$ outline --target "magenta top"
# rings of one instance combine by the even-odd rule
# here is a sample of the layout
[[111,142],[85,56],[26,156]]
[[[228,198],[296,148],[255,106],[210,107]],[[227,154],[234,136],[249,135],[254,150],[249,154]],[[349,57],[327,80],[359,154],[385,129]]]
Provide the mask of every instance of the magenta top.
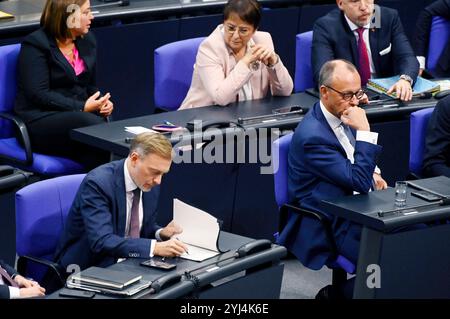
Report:
[[74,61],[70,62],[70,56],[64,54],[64,55],[69,63],[73,68],[77,76],[83,72],[84,72],[86,68],[84,62],[80,56],[79,57],[79,53],[76,47],[74,45],[73,52],[73,60]]

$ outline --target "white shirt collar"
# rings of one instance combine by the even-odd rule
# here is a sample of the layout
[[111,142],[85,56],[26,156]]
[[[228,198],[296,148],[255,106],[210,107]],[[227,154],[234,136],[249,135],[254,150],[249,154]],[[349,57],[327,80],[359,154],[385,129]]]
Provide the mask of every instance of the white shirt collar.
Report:
[[124,163],[124,172],[125,188],[126,192],[130,192],[134,191],[137,187],[137,186],[131,177],[129,173],[127,165],[129,160],[129,158],[127,158]]
[[[355,24],[344,14],[346,20],[351,30],[354,31],[358,29],[360,27]],[[369,29],[370,27],[370,19],[369,22],[365,25],[364,26],[365,29]]]
[[342,121],[334,115],[328,111],[322,102],[321,100],[320,103],[320,107],[324,116],[330,127],[334,130],[341,125]]

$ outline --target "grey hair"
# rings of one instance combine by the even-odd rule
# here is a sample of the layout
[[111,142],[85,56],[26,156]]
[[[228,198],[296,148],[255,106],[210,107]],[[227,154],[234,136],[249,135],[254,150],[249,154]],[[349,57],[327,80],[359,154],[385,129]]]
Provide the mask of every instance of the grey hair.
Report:
[[338,59],[334,60],[331,60],[326,62],[321,68],[319,75],[319,82],[318,84],[319,90],[322,85],[327,86],[331,85],[337,65],[340,63],[338,62],[343,62],[347,69],[349,71],[358,73],[358,72],[355,66],[350,62],[344,59]]

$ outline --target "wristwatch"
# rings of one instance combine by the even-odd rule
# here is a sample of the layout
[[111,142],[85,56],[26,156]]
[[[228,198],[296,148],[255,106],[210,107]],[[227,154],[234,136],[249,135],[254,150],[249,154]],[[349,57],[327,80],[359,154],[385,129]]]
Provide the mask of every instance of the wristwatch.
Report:
[[409,75],[403,74],[400,76],[400,80],[401,79],[408,81],[410,84],[412,88],[413,85],[413,80]]

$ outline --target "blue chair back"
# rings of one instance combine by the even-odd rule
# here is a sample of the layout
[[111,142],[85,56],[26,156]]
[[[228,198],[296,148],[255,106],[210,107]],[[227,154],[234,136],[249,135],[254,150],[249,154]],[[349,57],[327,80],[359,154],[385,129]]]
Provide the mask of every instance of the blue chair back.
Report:
[[290,145],[292,139],[293,133],[291,133],[281,137],[273,142],[272,149],[272,159],[274,167],[274,182],[275,196],[276,202],[279,208],[284,204],[288,203],[288,156]]
[[[55,251],[68,214],[75,196],[85,174],[77,174],[58,177],[37,182],[21,189],[15,194],[16,216],[16,248],[18,256],[29,256],[36,257],[52,261],[53,257]],[[42,279],[42,277],[46,269],[33,263],[27,270],[26,275],[38,280]]]
[[432,22],[430,33],[429,48],[428,47],[427,68],[428,70],[433,71],[435,68],[442,53],[450,38],[450,21],[439,16],[434,16]]
[[312,41],[313,35],[313,31],[310,31],[302,33],[296,35],[296,58],[294,89],[295,92],[302,92],[309,88],[314,87],[313,74],[311,62]]
[[[16,78],[17,74],[17,63],[20,50],[20,44],[13,44],[0,47],[0,112],[10,113],[13,109],[16,95],[17,86],[17,82]],[[0,138],[14,137],[14,132],[13,127],[11,122],[0,118]]]
[[434,108],[428,108],[411,113],[410,118],[410,147],[409,168],[410,172],[420,177],[422,172],[423,160],[425,148],[425,138],[426,136],[428,123],[433,112]]
[[191,84],[193,71],[198,49],[205,37],[199,37],[175,42],[167,44],[158,48],[154,52],[154,90],[155,106],[161,109],[169,111],[173,111],[178,109],[186,96]]

